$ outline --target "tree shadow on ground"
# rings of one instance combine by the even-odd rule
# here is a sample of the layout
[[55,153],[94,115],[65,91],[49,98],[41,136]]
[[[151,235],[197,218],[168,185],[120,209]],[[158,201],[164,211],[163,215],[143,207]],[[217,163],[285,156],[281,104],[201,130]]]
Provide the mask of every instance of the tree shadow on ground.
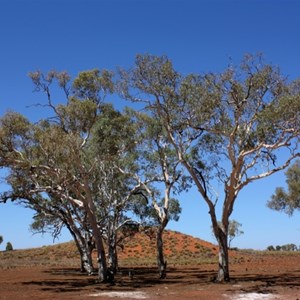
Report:
[[178,269],[173,268],[168,270],[167,278],[162,280],[160,279],[156,268],[147,268],[139,267],[135,268],[121,268],[117,274],[113,283],[99,283],[97,279],[97,275],[93,276],[88,276],[77,269],[71,268],[55,268],[49,269],[43,272],[49,275],[49,279],[37,281],[22,282],[25,285],[39,285],[43,291],[51,291],[60,293],[65,292],[73,292],[86,289],[87,288],[93,288],[102,290],[131,291],[136,289],[153,287],[153,286],[182,284],[189,285],[203,283],[211,280],[214,275],[214,272],[208,271],[200,271],[196,268]]
[[41,280],[29,281],[21,283],[24,285],[35,285],[40,286],[42,291],[51,291],[60,293],[67,292],[76,292],[93,286],[97,284],[96,276],[89,276],[76,268],[51,268],[43,271],[43,273],[46,274],[46,280],[43,275]]
[[[70,268],[52,268],[45,271],[47,275],[46,279],[35,281],[23,282],[24,285],[39,285],[43,291],[51,291],[56,293],[71,292],[75,292],[87,290],[102,291],[132,291],[138,289],[145,289],[162,285],[172,288],[172,286],[183,287],[195,285],[202,285],[213,284],[216,272],[209,270],[201,270],[198,268],[168,268],[167,279],[159,280],[157,269],[153,268],[137,267],[139,268],[121,268],[117,274],[114,282],[109,284],[105,283],[99,283],[97,280],[97,275],[93,276],[88,276],[82,273],[78,269]],[[300,271],[290,273],[282,273],[274,275],[250,274],[237,274],[233,276],[226,289],[229,292],[239,291],[247,293],[253,292],[264,293],[272,293],[278,287],[300,288]]]
[[226,291],[236,291],[238,286],[241,292],[248,293],[255,293],[253,292],[265,294],[273,293],[277,288],[281,288],[300,289],[300,271],[294,271],[290,273],[280,273],[276,275],[272,274],[258,274],[254,273],[245,275],[237,276],[233,276],[230,282],[231,287]]

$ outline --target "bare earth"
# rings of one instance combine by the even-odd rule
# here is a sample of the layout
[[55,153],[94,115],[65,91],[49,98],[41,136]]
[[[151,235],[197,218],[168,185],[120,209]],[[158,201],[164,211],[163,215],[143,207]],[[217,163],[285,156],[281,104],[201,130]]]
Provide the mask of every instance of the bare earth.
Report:
[[[232,279],[230,283],[218,284],[213,282],[216,268],[215,264],[200,265],[195,267],[188,266],[176,267],[169,266],[169,271],[165,280],[158,280],[155,268],[122,268],[118,274],[114,285],[102,284],[97,283],[96,277],[83,275],[76,268],[44,266],[18,267],[0,270],[0,299],[77,299],[202,299],[246,300],[267,299],[284,299],[293,300],[300,299],[300,255],[267,255],[251,254],[236,262],[231,267]],[[132,278],[127,274],[133,274]]]
[[120,269],[114,284],[101,284],[97,282],[97,276],[88,276],[77,270],[80,263],[77,250],[73,242],[38,248],[0,252],[0,299],[14,300],[25,299],[31,300],[38,299],[50,300],[57,299],[86,299],[90,300],[99,299],[162,299],[169,300],[173,299],[234,300],[266,300],[275,299],[300,300],[300,252],[270,252],[244,251],[230,251],[230,259],[231,279],[230,283],[218,284],[214,282],[217,268],[217,247],[210,243],[175,231],[167,231],[164,235],[165,252],[168,263],[167,279],[159,280],[157,271],[155,267],[155,241],[142,234],[138,234],[126,243],[124,249],[119,251]]

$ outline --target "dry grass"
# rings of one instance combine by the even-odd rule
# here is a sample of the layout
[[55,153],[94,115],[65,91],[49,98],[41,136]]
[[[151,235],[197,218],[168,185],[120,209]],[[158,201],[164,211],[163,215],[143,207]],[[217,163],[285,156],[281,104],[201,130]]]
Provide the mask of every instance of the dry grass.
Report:
[[0,252],[0,269],[6,269],[20,267],[45,266],[59,266],[62,264],[70,266],[78,266],[80,261],[78,252],[73,242],[69,242],[50,246],[44,246],[39,248],[35,248],[22,250],[4,251]]
[[[58,266],[63,265],[73,267],[78,267],[80,263],[79,254],[73,242],[68,242],[50,246],[22,250],[4,251],[0,252],[0,268],[4,269],[20,267],[43,266]],[[196,265],[206,263],[215,262],[216,246],[197,238],[177,232],[171,231],[166,231],[164,235],[164,243],[165,255],[169,265],[181,265],[192,264]],[[140,233],[126,241],[123,249],[119,248],[119,257],[120,265],[127,267],[132,265],[149,266],[156,266],[155,237],[151,238],[144,233]]]
[[[8,269],[20,267],[52,266],[53,267],[59,266],[80,267],[80,258],[74,242],[68,242],[55,245],[23,250],[4,251],[0,252],[0,269]],[[206,264],[215,264],[217,261],[217,246],[197,238],[174,231],[166,231],[164,234],[164,247],[165,257],[169,266],[173,267],[191,265],[196,266]],[[123,249],[118,249],[119,263],[121,267],[130,267],[135,266],[148,267],[152,267],[156,266],[156,242],[154,237],[151,238],[144,233],[140,233],[126,241]],[[261,259],[264,257],[274,257],[274,259],[284,256],[300,256],[300,252],[253,251],[255,250],[240,250],[238,251],[230,251],[231,264],[239,264],[242,262],[247,262],[251,256],[251,261]],[[94,259],[97,255],[94,251]]]
[[[164,247],[165,257],[168,262],[168,265],[197,265],[205,263],[214,263],[216,260],[216,255],[217,249],[215,245],[194,237],[177,232],[168,230],[164,234]],[[155,266],[156,264],[155,238],[151,238],[142,232],[134,237],[125,244],[124,250],[119,250],[120,263],[124,266],[129,266],[134,263],[143,266]]]

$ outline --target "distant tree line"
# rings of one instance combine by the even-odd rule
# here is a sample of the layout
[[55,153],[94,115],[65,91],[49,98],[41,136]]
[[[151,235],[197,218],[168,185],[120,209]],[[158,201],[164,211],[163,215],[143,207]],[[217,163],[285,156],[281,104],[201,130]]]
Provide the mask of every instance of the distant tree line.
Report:
[[[90,274],[95,271],[91,257],[93,249],[97,254],[98,277],[100,282],[112,281],[118,268],[118,248],[137,231],[150,229],[155,233],[158,272],[160,278],[165,278],[167,265],[163,249],[163,233],[170,220],[178,220],[181,212],[179,195],[195,186],[200,201],[204,201],[210,216],[213,232],[219,247],[219,256],[217,281],[222,282],[230,279],[228,250],[232,239],[241,233],[239,223],[230,223],[230,219],[240,192],[249,184],[286,168],[299,156],[300,116],[300,79],[289,82],[280,72],[278,68],[264,62],[261,56],[246,55],[238,67],[231,65],[222,73],[180,74],[166,56],[137,55],[134,66],[128,70],[119,69],[116,73],[106,70],[96,70],[83,71],[74,79],[66,72],[51,71],[45,74],[39,71],[31,72],[30,76],[36,91],[43,94],[45,99],[36,105],[47,109],[47,116],[37,121],[30,120],[20,113],[9,111],[0,119],[0,167],[9,171],[5,181],[11,188],[1,194],[0,202],[14,201],[35,211],[31,230],[39,232],[50,231],[55,238],[60,234],[62,227],[66,227],[73,237],[80,254],[82,270]],[[131,106],[120,111],[115,109],[112,103],[123,101]],[[221,186],[224,192],[221,196],[216,192]],[[279,156],[285,150],[285,157]]]
[[275,246],[271,245],[267,247],[267,250],[270,251],[300,251],[300,245],[298,248],[296,244],[290,243],[292,244],[279,245]]

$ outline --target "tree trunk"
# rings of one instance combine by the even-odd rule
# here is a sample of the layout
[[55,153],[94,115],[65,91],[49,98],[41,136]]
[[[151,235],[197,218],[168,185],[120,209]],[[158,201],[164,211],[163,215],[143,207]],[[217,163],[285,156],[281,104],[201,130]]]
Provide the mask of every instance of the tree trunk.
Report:
[[91,237],[88,231],[87,233],[84,240],[84,244],[82,256],[82,260],[84,268],[87,271],[88,275],[92,275],[94,272],[94,270],[92,258],[92,252],[94,248],[95,250],[95,244],[94,246],[92,239],[92,235]]
[[116,238],[116,234],[114,230],[114,229],[109,233],[108,242],[108,263],[110,271],[115,275],[118,269],[118,258],[117,251]]
[[92,247],[90,247],[89,242],[86,237],[90,235],[87,232],[87,236],[84,237],[82,234],[74,224],[72,220],[65,224],[66,225],[74,240],[80,255],[81,263],[81,272],[85,272],[89,275],[92,275],[94,272],[94,270],[92,258]]
[[111,281],[109,277],[108,279],[107,266],[105,252],[105,250],[102,236],[99,228],[98,227],[96,218],[94,213],[88,207],[87,209],[88,219],[92,229],[93,236],[95,240],[95,244],[97,252],[97,256],[98,274],[98,280],[101,282]]
[[97,210],[93,201],[92,193],[89,187],[89,183],[86,177],[84,179],[84,186],[85,198],[83,198],[84,208],[87,213],[88,221],[92,229],[92,233],[94,238],[97,252],[98,275],[98,281],[103,282],[112,281],[113,279],[109,274],[107,269],[107,265],[103,240],[102,234],[98,226],[97,219]]
[[108,277],[106,260],[103,242],[101,238],[96,241],[97,249],[97,255],[98,273],[98,278],[100,282],[107,282],[109,278]]
[[219,229],[217,238],[219,247],[219,263],[218,274],[216,280],[216,281],[221,282],[226,282],[230,280],[229,271],[229,265],[228,246],[228,241],[227,236],[223,231]]
[[103,240],[99,229],[96,222],[94,220],[93,224],[91,224],[93,232],[93,235],[95,239],[96,248],[97,252],[97,256],[98,274],[98,278],[100,282],[106,282],[111,280],[108,276],[106,258],[105,254],[105,250]]
[[81,266],[81,270],[82,272],[86,272],[89,276],[90,275],[94,274],[94,270],[91,253],[90,249],[89,249],[85,247],[80,247]]
[[156,235],[157,256],[157,262],[159,274],[159,278],[162,279],[166,278],[166,273],[167,263],[164,259],[163,242],[163,232],[166,225],[162,224],[161,223],[158,227]]

